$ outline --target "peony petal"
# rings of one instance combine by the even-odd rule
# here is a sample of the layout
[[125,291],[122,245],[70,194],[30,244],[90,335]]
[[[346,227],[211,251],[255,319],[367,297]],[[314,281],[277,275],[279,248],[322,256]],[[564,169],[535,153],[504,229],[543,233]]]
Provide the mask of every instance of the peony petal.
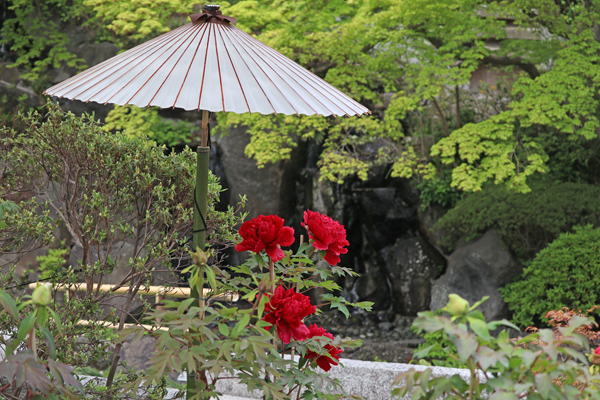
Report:
[[277,326],[277,330],[279,337],[285,344],[289,344],[290,341],[292,336],[292,333],[288,324],[286,323],[278,323]]
[[328,245],[319,241],[320,240],[315,239],[313,243],[312,244],[313,247],[319,250],[326,250],[328,249]]
[[254,246],[249,244],[247,241],[242,241],[242,242],[236,245],[235,247],[236,251],[240,252],[245,251],[253,250]]
[[327,251],[324,257],[324,260],[330,264],[332,266],[333,266],[337,265],[340,261],[340,257],[333,252]]
[[310,333],[308,328],[304,323],[300,323],[300,325],[296,328],[294,328],[290,326],[290,330],[293,337],[296,341],[303,341],[307,339],[309,334]]
[[282,227],[278,234],[277,243],[281,246],[289,246],[293,244],[295,240],[294,236],[294,232],[293,228],[289,227]]
[[266,251],[267,255],[271,258],[273,262],[276,262],[284,258],[285,256],[284,252],[280,249],[278,245],[273,245],[275,246],[268,246],[266,247]]
[[[331,369],[331,365],[330,364],[332,361],[329,357],[325,356],[321,356],[317,358],[317,362],[318,366],[326,372],[327,372]],[[337,364],[338,363],[334,364],[337,365]]]

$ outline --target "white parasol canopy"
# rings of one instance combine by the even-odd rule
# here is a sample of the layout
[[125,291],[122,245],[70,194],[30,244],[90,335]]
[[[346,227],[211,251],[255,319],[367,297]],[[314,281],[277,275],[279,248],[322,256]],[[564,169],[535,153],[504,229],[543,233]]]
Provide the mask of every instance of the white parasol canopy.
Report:
[[47,95],[79,100],[122,105],[131,104],[141,107],[156,106],[163,108],[175,107],[190,110],[222,111],[240,113],[324,115],[350,116],[371,113],[368,109],[323,80],[294,62],[233,25],[235,19],[221,15],[219,10],[207,10],[203,13],[190,16],[192,22],[120,54],[46,90]]

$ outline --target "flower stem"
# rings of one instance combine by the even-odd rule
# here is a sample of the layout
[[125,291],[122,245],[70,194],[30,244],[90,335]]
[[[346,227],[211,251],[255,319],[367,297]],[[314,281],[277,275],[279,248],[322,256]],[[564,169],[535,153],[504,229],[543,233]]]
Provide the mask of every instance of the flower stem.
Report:
[[273,293],[274,295],[275,289],[275,280],[274,263],[272,259],[270,259],[269,262],[269,267],[271,286],[271,293]]

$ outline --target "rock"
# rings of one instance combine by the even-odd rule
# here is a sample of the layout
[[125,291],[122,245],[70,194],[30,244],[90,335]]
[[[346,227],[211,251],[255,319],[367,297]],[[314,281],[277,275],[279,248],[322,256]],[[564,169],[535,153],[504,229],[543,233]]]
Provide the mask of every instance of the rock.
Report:
[[244,127],[228,128],[229,135],[217,135],[212,139],[219,145],[221,152],[221,159],[227,179],[229,185],[231,204],[237,203],[240,195],[247,195],[247,205],[245,210],[249,212],[248,219],[256,217],[261,214],[265,215],[276,214],[287,220],[286,216],[293,210],[295,205],[289,203],[287,196],[295,193],[295,179],[284,179],[286,169],[293,164],[293,160],[280,161],[273,164],[267,164],[262,168],[258,168],[255,160],[248,158],[245,154],[245,147],[251,140]]
[[[68,51],[72,53],[82,60],[87,68],[94,66],[118,54],[119,48],[112,43],[108,42],[95,43],[87,30],[80,26],[71,26],[66,29],[66,33],[69,38],[69,42],[66,47]],[[59,68],[50,70],[49,75],[52,84],[57,84],[79,72],[73,67],[63,66]]]
[[334,186],[332,182],[319,180],[320,174],[316,171],[312,178],[313,179],[312,186],[312,205],[311,210],[317,212],[324,214],[330,214],[336,199],[334,195]]
[[498,290],[522,273],[523,268],[513,255],[503,247],[500,237],[494,230],[489,230],[483,236],[456,249],[450,256],[446,273],[436,281],[432,288],[430,309],[434,310],[444,307],[448,301],[448,294],[455,293],[467,300],[472,304],[485,296],[491,297],[479,307],[488,321],[501,319],[509,317],[509,311]]
[[439,243],[445,235],[445,232],[438,229],[434,229],[435,224],[445,215],[448,210],[440,205],[438,204],[433,204],[424,209],[424,210],[419,207],[418,213],[419,225],[421,233],[428,239],[430,243]]
[[398,239],[392,247],[381,250],[387,262],[385,266],[388,278],[391,282],[393,297],[392,301],[395,312],[407,316],[416,316],[417,312],[428,310],[431,299],[431,289],[436,279],[442,274],[446,261],[442,255],[421,236],[404,239]]
[[156,348],[156,339],[146,336],[145,336],[136,341],[131,337],[124,342],[120,354],[120,362],[125,361],[128,367],[130,367],[137,371],[141,371],[146,369],[149,367],[148,362]]
[[385,332],[391,331],[394,327],[393,323],[389,322],[382,322],[378,324],[379,329]]
[[360,276],[356,281],[352,289],[359,301],[369,301],[374,303],[373,310],[387,310],[391,304],[391,298],[389,284],[385,276],[385,273],[376,266],[367,267],[367,271]]
[[418,231],[418,224],[416,207],[403,199],[400,189],[395,187],[386,187],[382,188],[371,188],[355,189],[354,196],[355,201],[360,210],[360,220],[366,240],[372,249],[376,251],[393,244],[397,238],[405,236],[411,236]]

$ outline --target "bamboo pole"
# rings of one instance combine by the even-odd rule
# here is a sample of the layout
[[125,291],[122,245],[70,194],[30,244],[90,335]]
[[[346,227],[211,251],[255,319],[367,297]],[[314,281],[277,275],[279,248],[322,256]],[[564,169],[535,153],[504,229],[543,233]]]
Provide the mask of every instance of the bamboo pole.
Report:
[[[208,176],[210,149],[208,146],[208,127],[209,111],[202,110],[202,119],[201,145],[197,150],[196,184],[194,198],[194,212],[193,251],[201,250],[205,251],[206,236],[208,181]],[[195,375],[188,372],[187,383],[186,399],[190,399],[193,395],[193,392],[197,392],[198,388]],[[191,297],[200,301],[194,301],[192,305],[204,307],[205,303],[204,297],[200,297],[198,289],[191,287]],[[202,268],[199,272],[203,275]]]

